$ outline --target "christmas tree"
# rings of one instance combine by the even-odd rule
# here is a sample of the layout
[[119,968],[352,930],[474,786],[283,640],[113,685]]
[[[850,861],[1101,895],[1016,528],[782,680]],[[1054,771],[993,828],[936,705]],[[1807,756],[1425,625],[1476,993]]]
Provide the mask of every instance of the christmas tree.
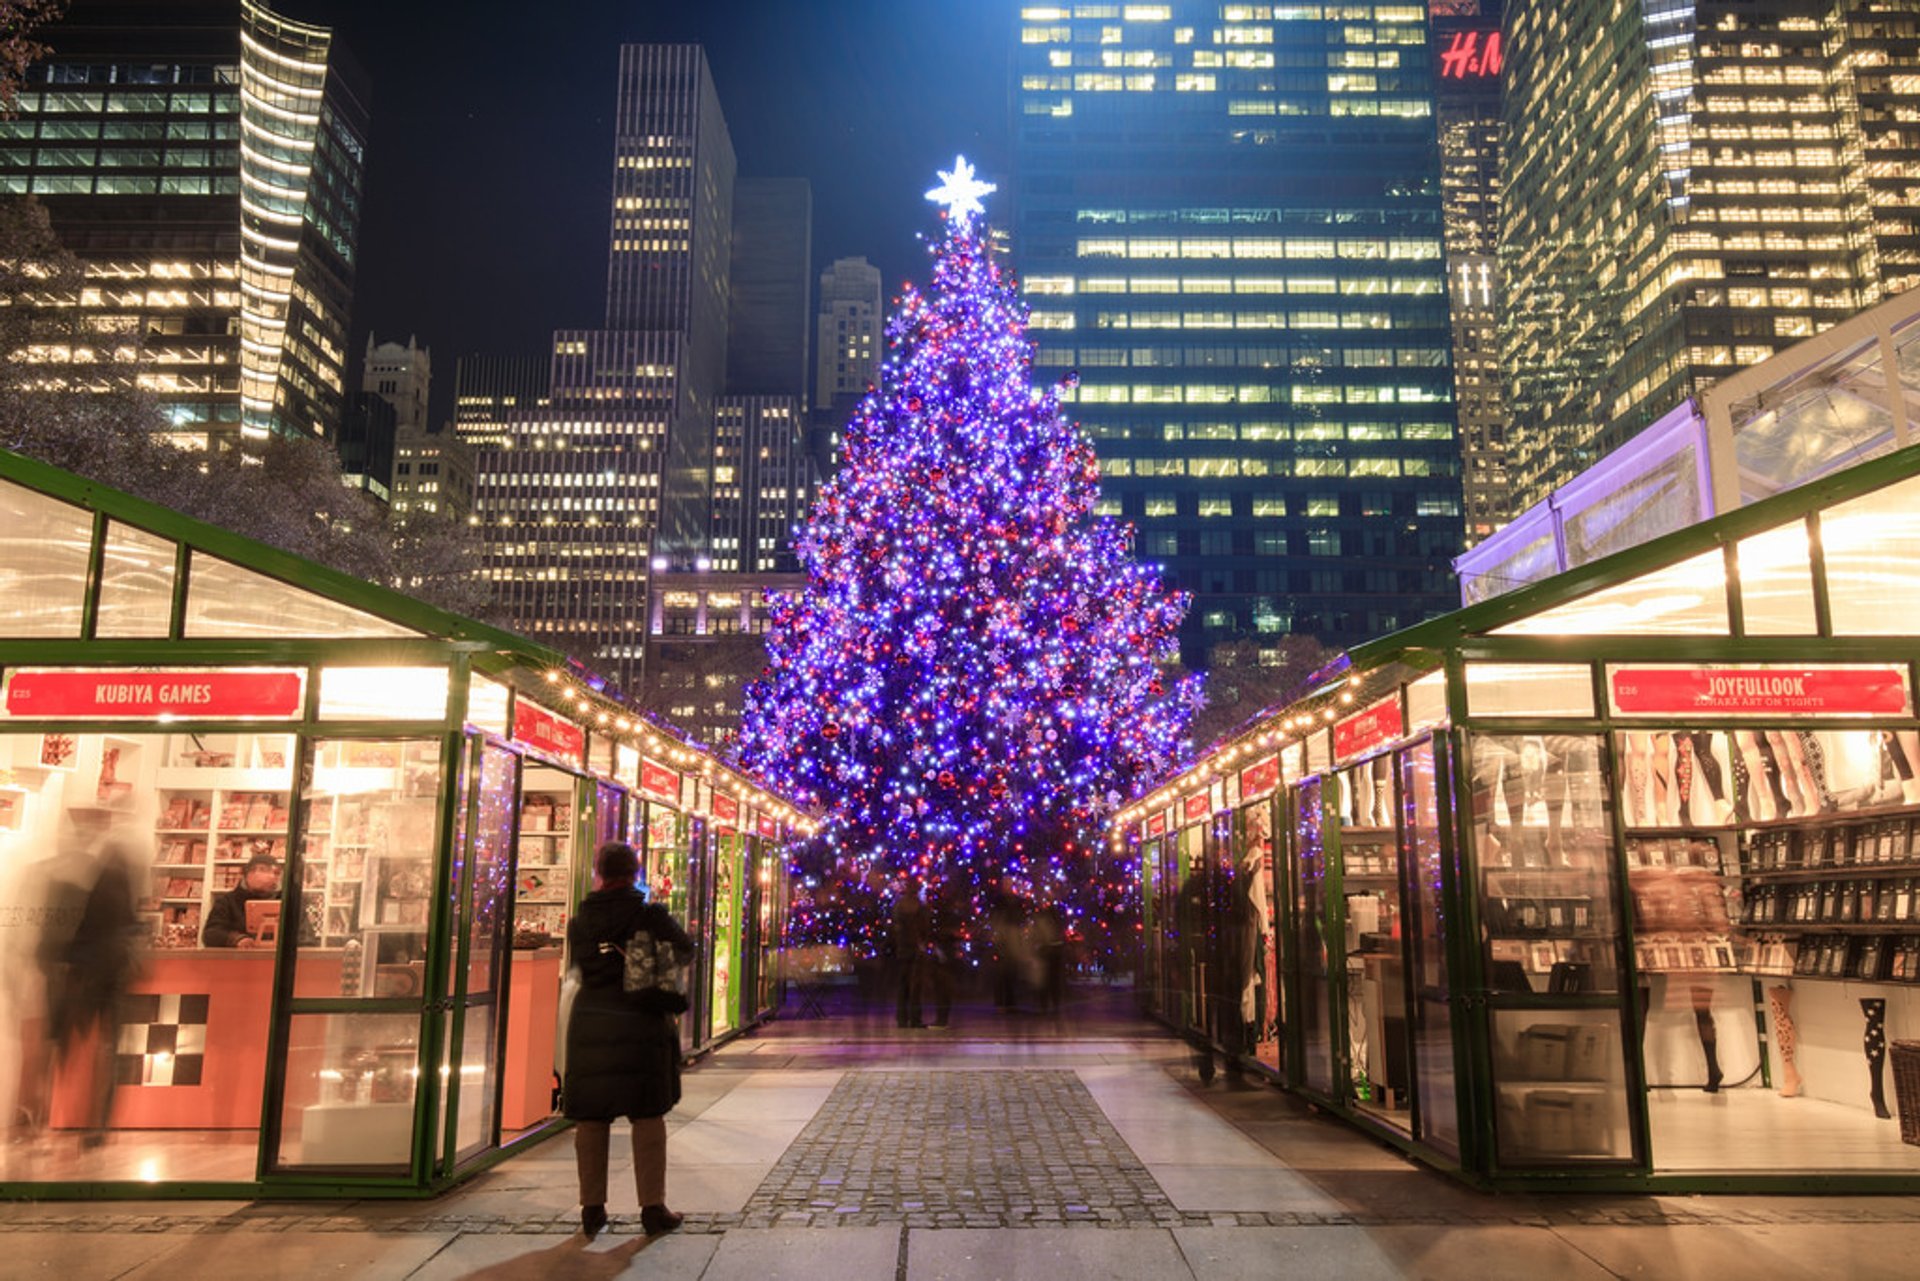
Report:
[[809,586],[772,606],[766,672],[747,692],[741,747],[747,763],[827,816],[814,848],[798,859],[794,922],[797,941],[844,943],[870,953],[905,878],[917,878],[966,935],[996,892],[1063,905],[1071,927],[1097,911],[1108,935],[1127,906],[1133,868],[1096,864],[1101,820],[1120,800],[1176,765],[1199,696],[1196,682],[1162,678],[1187,601],[1162,589],[1155,570],[1130,558],[1131,528],[1092,514],[1099,478],[1094,452],[1061,409],[1058,388],[1033,386],[1026,313],[979,223],[979,197],[991,191],[961,158],[929,197],[946,205],[929,296],[907,286],[888,325],[889,353],[880,379],[846,427],[842,470],[821,492],[797,541]]

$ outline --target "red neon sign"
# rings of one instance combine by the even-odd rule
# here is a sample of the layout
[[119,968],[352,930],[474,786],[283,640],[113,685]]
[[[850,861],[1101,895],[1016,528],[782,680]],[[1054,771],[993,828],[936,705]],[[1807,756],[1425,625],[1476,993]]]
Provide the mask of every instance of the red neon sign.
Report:
[[1280,776],[1280,763],[1277,755],[1249,766],[1242,771],[1240,777],[1240,790],[1243,801],[1255,799],[1272,791],[1277,786]]
[[1504,60],[1502,39],[1500,31],[1455,30],[1447,44],[1440,52],[1439,75],[1441,79],[1463,80],[1495,77],[1501,72]]
[[1343,761],[1403,736],[1404,728],[1398,696],[1396,695],[1370,706],[1362,711],[1339,722],[1334,727],[1335,757]]
[[1687,714],[1820,716],[1907,715],[1911,708],[1904,668],[1890,666],[1873,668],[1801,669],[1759,667],[1739,668],[1668,668],[1620,667],[1609,670],[1612,698],[1616,711],[1622,715]]
[[679,774],[650,760],[643,758],[641,767],[640,788],[644,793],[675,803],[679,801],[681,782]]
[[523,699],[518,699],[515,706],[514,738],[524,745],[549,756],[575,763],[580,762],[585,746],[585,733],[583,729]]
[[176,719],[293,719],[301,715],[304,699],[304,673],[297,670],[234,670],[180,669],[135,671],[122,669],[15,669],[7,675],[4,698],[7,717],[121,720]]

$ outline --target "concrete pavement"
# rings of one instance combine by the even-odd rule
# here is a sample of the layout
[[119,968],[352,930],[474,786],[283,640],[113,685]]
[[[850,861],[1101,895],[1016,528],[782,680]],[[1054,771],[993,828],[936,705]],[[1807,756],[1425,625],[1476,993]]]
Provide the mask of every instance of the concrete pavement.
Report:
[[495,1278],[905,1279],[1272,1278],[1773,1278],[1911,1277],[1920,1250],[1920,1197],[1545,1197],[1471,1192],[1266,1086],[1198,1083],[1183,1045],[1096,995],[1082,995],[1062,1021],[962,1008],[954,1031],[907,1031],[849,1016],[778,1023],[715,1054],[687,1075],[685,1099],[670,1121],[670,1202],[689,1216],[680,1234],[643,1239],[617,1141],[612,1230],[590,1245],[577,1235],[570,1137],[552,1140],[432,1202],[23,1204],[0,1206],[0,1276],[91,1278]]

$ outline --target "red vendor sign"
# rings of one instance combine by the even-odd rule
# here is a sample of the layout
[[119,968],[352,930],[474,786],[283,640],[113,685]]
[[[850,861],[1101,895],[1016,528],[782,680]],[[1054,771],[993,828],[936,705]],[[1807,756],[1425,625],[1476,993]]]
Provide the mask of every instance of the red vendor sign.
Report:
[[305,672],[297,669],[53,669],[17,668],[7,673],[4,694],[5,716],[12,718],[115,720],[188,719],[298,719],[304,708]]
[[779,823],[770,815],[763,812],[756,816],[756,832],[763,839],[777,839],[779,835]]
[[516,701],[514,717],[514,738],[521,743],[546,755],[576,764],[580,762],[585,748],[585,731],[580,727],[522,698]]
[[1211,788],[1187,796],[1183,801],[1182,812],[1183,821],[1191,822],[1203,819],[1209,813]]
[[1775,666],[1691,667],[1618,666],[1608,670],[1610,696],[1616,715],[1751,716],[1902,716],[1910,713],[1912,704],[1904,667],[1888,665],[1820,668]]
[[1149,838],[1159,837],[1165,834],[1167,827],[1167,813],[1163,810],[1155,813],[1148,818],[1146,828],[1146,833]]
[[680,797],[681,783],[680,774],[643,757],[640,776],[640,790],[644,793],[677,805]]
[[1274,790],[1280,779],[1280,763],[1277,755],[1249,766],[1242,770],[1240,776],[1240,793],[1243,800],[1253,800]]
[[740,814],[740,805],[737,799],[717,791],[712,793],[710,807],[712,816],[717,824],[737,825]]
[[1397,695],[1375,703],[1358,713],[1337,722],[1334,727],[1334,753],[1337,760],[1348,760],[1401,737],[1405,731],[1399,699]]

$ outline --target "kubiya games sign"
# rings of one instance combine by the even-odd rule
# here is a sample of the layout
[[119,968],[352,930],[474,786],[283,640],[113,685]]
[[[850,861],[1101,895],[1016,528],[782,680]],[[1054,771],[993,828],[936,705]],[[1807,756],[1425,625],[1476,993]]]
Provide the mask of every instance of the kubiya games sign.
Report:
[[8,672],[4,695],[5,714],[11,718],[109,720],[178,719],[211,720],[242,719],[298,719],[304,708],[305,672],[286,669],[19,669]]

